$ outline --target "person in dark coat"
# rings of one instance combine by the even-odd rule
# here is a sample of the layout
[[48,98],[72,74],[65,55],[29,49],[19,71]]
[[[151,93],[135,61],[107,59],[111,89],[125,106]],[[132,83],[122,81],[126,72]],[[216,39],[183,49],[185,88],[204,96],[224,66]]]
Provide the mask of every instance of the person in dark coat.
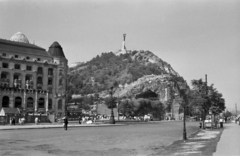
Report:
[[15,118],[13,116],[12,120],[12,124],[15,125]]
[[64,119],[64,129],[67,130],[68,122],[68,120],[66,116]]
[[79,116],[79,123],[80,125],[82,121],[82,117],[80,116]]

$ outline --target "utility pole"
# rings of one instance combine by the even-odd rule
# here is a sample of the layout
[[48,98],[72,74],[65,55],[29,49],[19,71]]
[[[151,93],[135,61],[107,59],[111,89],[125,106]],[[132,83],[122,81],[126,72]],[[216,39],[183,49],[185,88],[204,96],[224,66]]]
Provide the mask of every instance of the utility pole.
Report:
[[[206,113],[205,108],[203,108],[203,116],[202,121],[203,119],[202,124],[202,128],[205,129],[205,125],[204,121],[205,123]],[[205,88],[204,88],[206,96],[207,96],[208,92],[207,87],[207,73],[205,76]],[[208,102],[205,102],[205,107],[207,103]]]

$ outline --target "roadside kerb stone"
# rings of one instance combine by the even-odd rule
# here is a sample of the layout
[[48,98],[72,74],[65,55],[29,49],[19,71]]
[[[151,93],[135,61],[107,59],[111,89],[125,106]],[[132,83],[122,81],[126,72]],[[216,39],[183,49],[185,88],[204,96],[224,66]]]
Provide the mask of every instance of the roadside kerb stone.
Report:
[[[0,126],[0,130],[10,130],[27,129],[41,129],[58,128],[63,128],[63,125],[59,125],[59,124],[57,125],[21,125],[9,126],[11,125]],[[86,127],[104,127],[121,126],[125,126],[128,124],[87,124],[71,125],[72,124],[68,125],[68,128]]]

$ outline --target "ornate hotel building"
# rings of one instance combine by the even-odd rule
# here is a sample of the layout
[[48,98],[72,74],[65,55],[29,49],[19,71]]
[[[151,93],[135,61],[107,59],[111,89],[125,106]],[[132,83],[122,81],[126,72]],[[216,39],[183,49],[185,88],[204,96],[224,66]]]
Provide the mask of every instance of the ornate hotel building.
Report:
[[0,106],[0,110],[2,107],[15,108],[19,108],[26,112],[33,113],[40,113],[45,114],[49,113],[54,114],[58,116],[62,116],[65,111],[65,100],[66,82],[66,78],[68,67],[68,61],[65,56],[61,46],[58,42],[54,42],[49,48],[48,51],[40,47],[30,43],[25,35],[19,32],[12,36],[10,40],[0,39]]

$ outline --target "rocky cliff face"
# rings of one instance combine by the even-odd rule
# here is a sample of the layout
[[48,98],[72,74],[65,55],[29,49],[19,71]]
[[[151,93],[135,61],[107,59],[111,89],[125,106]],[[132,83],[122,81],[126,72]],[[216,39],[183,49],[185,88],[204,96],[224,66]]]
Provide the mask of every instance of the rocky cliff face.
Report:
[[166,62],[162,60],[151,52],[149,51],[140,51],[138,52],[134,55],[132,57],[133,60],[136,60],[144,64],[153,63],[153,64],[157,64],[160,69],[164,70],[168,73],[176,76],[180,76],[179,75],[171,66],[171,65]]
[[167,78],[172,77],[168,74],[163,74],[165,75],[148,75],[138,79],[138,80],[128,85],[122,86],[121,86],[115,91],[114,96],[119,97],[134,97],[139,94],[145,92],[149,90],[157,94],[159,98],[160,101],[164,103],[165,102],[170,98],[170,87],[169,89]]

